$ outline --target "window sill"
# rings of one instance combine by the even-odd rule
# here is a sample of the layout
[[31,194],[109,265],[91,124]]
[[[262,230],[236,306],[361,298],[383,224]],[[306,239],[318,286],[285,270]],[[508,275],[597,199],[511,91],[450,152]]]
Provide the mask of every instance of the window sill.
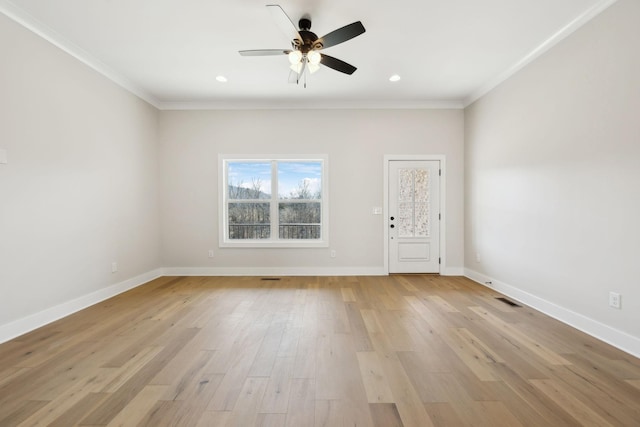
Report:
[[229,241],[223,241],[219,243],[219,248],[281,248],[285,249],[290,248],[302,249],[305,248],[325,248],[329,246],[329,242],[324,240],[302,241],[290,241],[284,242],[272,241],[244,240],[239,242]]

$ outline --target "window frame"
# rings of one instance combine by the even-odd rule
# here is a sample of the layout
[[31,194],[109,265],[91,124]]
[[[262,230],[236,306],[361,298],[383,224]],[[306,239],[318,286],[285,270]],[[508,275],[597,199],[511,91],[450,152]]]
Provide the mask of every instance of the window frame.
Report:
[[[218,206],[219,220],[219,247],[224,248],[316,248],[329,246],[329,192],[328,169],[328,155],[238,155],[220,154],[218,165],[219,184],[218,188],[219,202]],[[271,231],[269,239],[229,239],[228,204],[235,199],[228,199],[228,164],[234,162],[271,163],[271,199],[255,199],[270,204],[270,221]],[[321,198],[304,200],[288,199],[280,199],[278,193],[277,168],[273,166],[274,162],[321,162]],[[320,239],[280,239],[278,230],[279,220],[279,206],[280,202],[291,203],[321,203]],[[246,203],[246,200],[241,200],[240,203]]]

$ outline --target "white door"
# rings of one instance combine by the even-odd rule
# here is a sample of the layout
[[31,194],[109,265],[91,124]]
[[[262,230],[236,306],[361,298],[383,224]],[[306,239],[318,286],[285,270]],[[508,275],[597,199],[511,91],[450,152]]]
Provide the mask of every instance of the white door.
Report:
[[414,161],[392,160],[389,163],[388,187],[389,265],[389,273],[439,273],[440,269],[439,237],[440,223],[440,160],[418,160]]

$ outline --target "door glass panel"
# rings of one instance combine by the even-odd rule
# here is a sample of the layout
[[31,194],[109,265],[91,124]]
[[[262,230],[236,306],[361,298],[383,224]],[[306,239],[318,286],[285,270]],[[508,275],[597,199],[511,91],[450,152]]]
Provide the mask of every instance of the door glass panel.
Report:
[[399,169],[398,208],[398,233],[399,237],[430,237],[430,196],[429,192],[430,180],[429,171],[422,169]]
[[424,170],[419,169],[415,171],[415,176],[414,193],[416,202],[424,202],[428,201],[429,197],[429,170]]
[[399,188],[398,197],[399,201],[413,201],[413,170],[409,169],[399,169]]
[[429,203],[415,203],[415,237],[429,237],[430,233],[429,214]]
[[413,237],[413,202],[398,202],[398,216],[397,221],[398,233],[399,237]]

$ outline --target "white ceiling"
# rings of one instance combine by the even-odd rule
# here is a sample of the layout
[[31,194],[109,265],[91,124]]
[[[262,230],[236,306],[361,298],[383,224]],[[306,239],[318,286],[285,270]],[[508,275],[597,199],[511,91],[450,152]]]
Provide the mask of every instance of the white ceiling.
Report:
[[[349,0],[0,0],[0,11],[54,43],[159,108],[406,108],[439,107],[459,108],[473,101],[610,5],[616,0],[397,0],[393,1]],[[363,35],[327,49],[326,53],[356,66],[359,70],[349,76],[325,67],[309,77],[307,87],[288,83],[289,70],[287,56],[241,57],[237,50],[272,48],[290,48],[290,42],[274,21],[265,4],[279,3],[295,24],[303,14],[311,15],[313,32],[320,36],[355,21],[361,20],[367,30]],[[394,73],[403,78],[394,84],[387,79]],[[216,82],[217,75],[225,75],[228,83]]]

